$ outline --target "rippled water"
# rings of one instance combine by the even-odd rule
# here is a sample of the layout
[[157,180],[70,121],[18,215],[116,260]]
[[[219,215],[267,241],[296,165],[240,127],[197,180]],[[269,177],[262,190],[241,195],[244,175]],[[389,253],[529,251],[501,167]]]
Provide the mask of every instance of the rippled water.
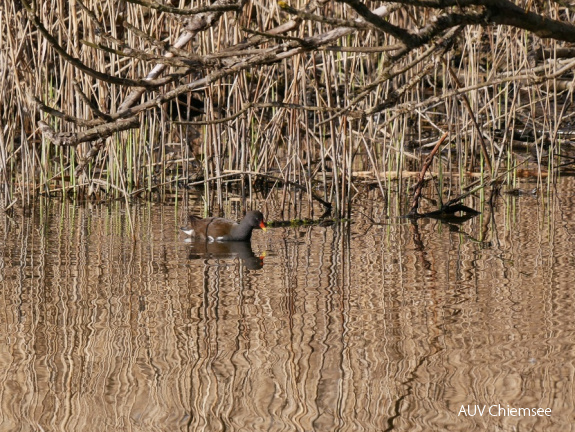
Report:
[[[0,430],[132,431],[465,431],[572,431],[575,418],[575,308],[574,301],[575,259],[573,254],[575,181],[566,178],[553,195],[499,198],[497,210],[467,222],[457,229],[435,221],[386,220],[384,225],[373,225],[359,213],[352,224],[321,227],[279,228],[255,232],[251,246],[228,247],[185,242],[178,229],[184,218],[183,211],[170,206],[143,206],[130,209],[136,232],[130,232],[124,207],[78,207],[54,202],[27,215],[0,216],[0,303]],[[511,408],[546,408],[548,415],[511,415]]]

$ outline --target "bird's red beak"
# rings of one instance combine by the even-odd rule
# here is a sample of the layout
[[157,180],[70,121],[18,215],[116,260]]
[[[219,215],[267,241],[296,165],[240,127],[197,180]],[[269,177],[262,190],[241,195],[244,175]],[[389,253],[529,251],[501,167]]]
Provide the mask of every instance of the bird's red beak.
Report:
[[260,228],[265,232],[267,229],[265,224],[262,220],[259,225]]

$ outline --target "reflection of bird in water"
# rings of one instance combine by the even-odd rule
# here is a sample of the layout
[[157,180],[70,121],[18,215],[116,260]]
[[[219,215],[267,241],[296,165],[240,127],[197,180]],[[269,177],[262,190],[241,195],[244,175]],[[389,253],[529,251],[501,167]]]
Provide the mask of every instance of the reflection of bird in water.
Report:
[[263,214],[258,211],[248,211],[240,223],[235,222],[227,219],[211,217],[202,219],[193,215],[189,216],[190,228],[182,228],[182,231],[186,234],[197,238],[220,242],[241,241],[250,241],[253,229],[259,227],[265,231],[266,229]]
[[191,241],[189,259],[207,259],[211,258],[218,259],[227,259],[240,258],[247,269],[256,270],[263,268],[263,256],[256,256],[252,250],[250,242],[215,242]]

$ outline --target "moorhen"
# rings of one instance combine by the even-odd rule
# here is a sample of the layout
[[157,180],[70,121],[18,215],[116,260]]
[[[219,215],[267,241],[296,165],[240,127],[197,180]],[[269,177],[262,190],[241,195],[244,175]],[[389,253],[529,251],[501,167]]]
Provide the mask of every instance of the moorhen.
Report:
[[212,217],[203,219],[193,215],[190,216],[190,228],[181,228],[185,234],[210,241],[250,241],[252,230],[257,227],[266,230],[263,214],[258,211],[249,211],[239,224],[233,221],[222,218],[218,218]]

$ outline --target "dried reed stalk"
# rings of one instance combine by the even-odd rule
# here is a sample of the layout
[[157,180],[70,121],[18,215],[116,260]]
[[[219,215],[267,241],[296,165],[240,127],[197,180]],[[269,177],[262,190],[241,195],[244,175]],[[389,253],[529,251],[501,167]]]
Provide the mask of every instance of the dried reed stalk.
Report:
[[[281,179],[287,207],[295,184],[304,187],[310,213],[317,197],[334,204],[336,215],[349,215],[361,179],[357,172],[371,173],[383,197],[391,179],[416,169],[410,156],[420,159],[426,142],[437,139],[442,130],[448,130],[452,141],[445,171],[463,177],[465,172],[496,171],[500,164],[516,164],[517,129],[528,130],[532,137],[529,145],[538,163],[541,180],[558,165],[553,156],[560,152],[559,141],[573,90],[556,80],[567,80],[574,64],[561,42],[541,38],[535,47],[532,35],[512,27],[484,27],[469,25],[434,34],[441,22],[437,11],[413,6],[386,5],[366,13],[356,2],[297,1],[277,4],[255,0],[244,4],[229,0],[180,2],[179,8],[146,1],[115,2],[107,0],[24,2],[0,4],[0,183],[0,198],[5,206],[29,202],[36,194],[63,195],[97,199],[131,199],[142,196],[171,199],[204,179],[206,205],[223,208],[230,190],[224,175],[230,171],[244,172],[242,187],[232,191],[246,203],[255,198],[251,172]],[[202,101],[201,118],[193,119],[191,100]],[[559,18],[566,11],[557,5],[548,11],[549,19]]]

